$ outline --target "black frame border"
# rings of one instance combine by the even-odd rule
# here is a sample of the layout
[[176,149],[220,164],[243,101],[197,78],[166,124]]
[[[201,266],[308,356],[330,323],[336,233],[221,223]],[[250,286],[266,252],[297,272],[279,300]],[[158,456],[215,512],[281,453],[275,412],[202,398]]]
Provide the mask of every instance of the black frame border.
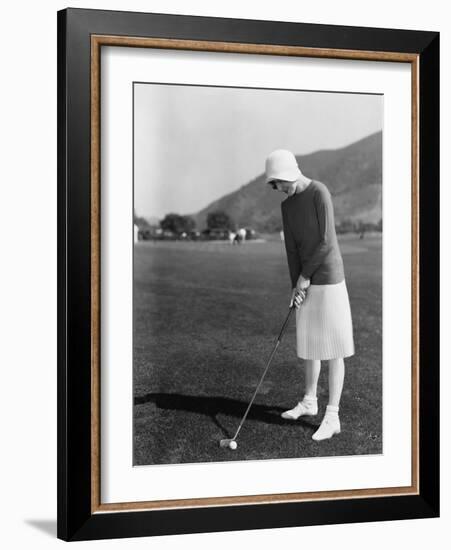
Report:
[[[439,120],[439,33],[434,32],[292,23],[68,8],[58,12],[58,170],[58,379],[57,383],[58,485],[58,506],[57,537],[67,541],[287,527],[296,526],[439,517]],[[420,495],[301,502],[102,513],[91,513],[91,281],[90,171],[91,147],[90,88],[90,39],[93,34],[211,41],[418,54],[419,58],[419,266],[419,351],[420,385],[419,447]]]

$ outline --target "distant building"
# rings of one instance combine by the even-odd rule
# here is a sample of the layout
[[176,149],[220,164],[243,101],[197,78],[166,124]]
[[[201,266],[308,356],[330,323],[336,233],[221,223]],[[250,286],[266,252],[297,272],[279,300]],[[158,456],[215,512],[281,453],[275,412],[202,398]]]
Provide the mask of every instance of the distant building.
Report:
[[163,232],[161,228],[156,227],[147,225],[148,226],[142,226],[138,227],[138,240],[141,241],[153,240],[156,239],[161,238]]

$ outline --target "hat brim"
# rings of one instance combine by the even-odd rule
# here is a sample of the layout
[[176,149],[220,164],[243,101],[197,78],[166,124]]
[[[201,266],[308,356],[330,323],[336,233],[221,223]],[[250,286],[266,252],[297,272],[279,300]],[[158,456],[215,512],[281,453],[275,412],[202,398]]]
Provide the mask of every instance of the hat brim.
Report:
[[273,173],[266,176],[266,182],[267,184],[271,184],[273,180],[281,180],[286,181],[291,183],[297,180],[301,175],[301,173],[299,169],[297,170],[292,170],[288,172]]

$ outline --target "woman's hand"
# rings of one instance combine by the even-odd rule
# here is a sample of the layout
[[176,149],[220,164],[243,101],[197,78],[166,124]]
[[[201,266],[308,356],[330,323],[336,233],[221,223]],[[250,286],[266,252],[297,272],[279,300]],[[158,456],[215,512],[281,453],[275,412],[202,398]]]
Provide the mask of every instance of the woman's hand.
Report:
[[307,279],[300,275],[297,281],[296,288],[299,291],[303,290],[305,291],[310,285],[310,279]]
[[295,288],[293,288],[289,306],[290,308],[294,306],[293,305],[298,309],[304,300],[306,295],[306,291],[302,290],[299,291]]

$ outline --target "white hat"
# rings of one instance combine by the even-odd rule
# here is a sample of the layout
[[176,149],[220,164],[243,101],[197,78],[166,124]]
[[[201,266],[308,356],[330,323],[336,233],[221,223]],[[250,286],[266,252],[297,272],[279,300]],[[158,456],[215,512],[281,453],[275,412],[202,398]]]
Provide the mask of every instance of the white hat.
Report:
[[273,180],[283,180],[291,182],[295,181],[302,175],[300,171],[295,157],[293,153],[287,150],[280,149],[272,152],[266,159],[265,171],[266,175],[266,183],[269,183]]

